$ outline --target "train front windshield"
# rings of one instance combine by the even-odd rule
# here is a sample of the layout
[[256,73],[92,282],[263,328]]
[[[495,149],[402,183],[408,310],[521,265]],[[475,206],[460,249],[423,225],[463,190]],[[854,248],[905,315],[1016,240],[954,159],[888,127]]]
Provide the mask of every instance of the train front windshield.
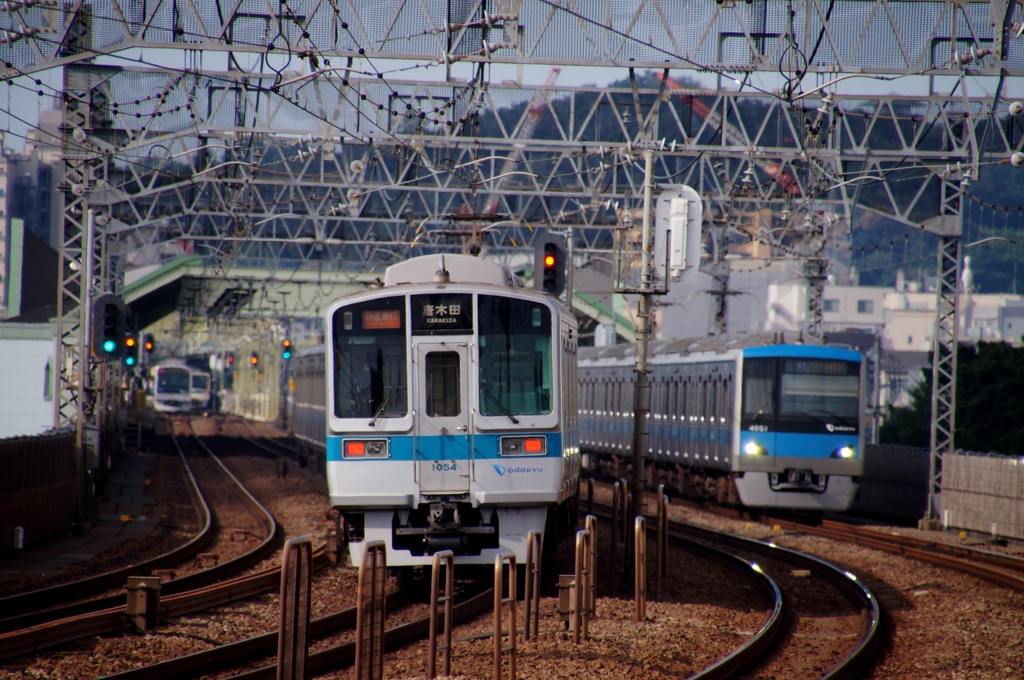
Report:
[[552,412],[552,346],[551,311],[543,304],[526,300],[484,295],[478,297],[479,315],[479,347],[480,385],[479,407],[483,416],[521,415],[540,415]]
[[209,376],[194,374],[192,377],[192,386],[193,390],[204,391],[209,388]]
[[342,418],[404,417],[408,409],[406,361],[405,297],[396,297],[369,301],[341,308],[334,314],[334,327],[335,417]]
[[793,429],[835,432],[856,432],[859,428],[859,363],[850,361],[795,358],[753,358],[744,360],[743,405],[743,428],[762,425],[785,430]]
[[157,379],[157,392],[164,394],[190,394],[190,372],[186,369],[169,367],[159,369]]

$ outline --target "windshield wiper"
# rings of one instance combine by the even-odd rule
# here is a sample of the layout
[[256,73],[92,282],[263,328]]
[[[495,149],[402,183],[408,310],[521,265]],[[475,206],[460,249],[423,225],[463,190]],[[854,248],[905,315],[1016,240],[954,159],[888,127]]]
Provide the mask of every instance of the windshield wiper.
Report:
[[378,418],[384,410],[397,390],[398,384],[393,386],[380,405],[369,422],[369,426],[374,426]]
[[481,390],[484,394],[487,397],[495,404],[502,413],[511,419],[514,424],[519,424],[520,421],[508,410],[504,406],[485,386],[481,385]]
[[773,395],[769,393],[760,407],[757,411],[752,418],[752,420],[756,420],[760,417],[771,400]]

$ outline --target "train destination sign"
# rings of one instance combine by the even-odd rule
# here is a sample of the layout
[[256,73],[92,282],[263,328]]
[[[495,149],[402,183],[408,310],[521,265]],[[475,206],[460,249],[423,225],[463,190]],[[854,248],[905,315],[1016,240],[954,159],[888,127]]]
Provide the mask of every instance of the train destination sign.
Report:
[[430,294],[412,296],[412,333],[418,335],[449,334],[464,334],[473,332],[472,296],[468,294]]
[[397,329],[401,328],[401,310],[364,310],[362,313],[362,329],[367,330]]

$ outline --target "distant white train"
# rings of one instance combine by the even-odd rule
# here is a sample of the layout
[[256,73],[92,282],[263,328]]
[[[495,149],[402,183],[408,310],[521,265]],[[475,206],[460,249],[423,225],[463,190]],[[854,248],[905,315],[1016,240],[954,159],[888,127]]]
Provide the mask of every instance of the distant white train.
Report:
[[579,500],[580,457],[576,411],[576,373],[577,325],[572,313],[552,297],[526,288],[506,267],[469,256],[422,256],[388,267],[383,287],[349,295],[334,303],[326,312],[327,346],[299,353],[293,368],[295,387],[292,422],[296,438],[325,454],[330,503],[344,514],[351,561],[359,565],[364,541],[384,540],[388,566],[430,565],[435,552],[451,549],[459,563],[492,564],[499,553],[511,551],[524,561],[528,531],[542,531],[549,547],[572,531]]
[[191,411],[193,407],[192,394],[192,371],[183,360],[168,359],[148,369],[148,391],[152,396],[155,410],[163,412],[171,412],[186,413]]
[[204,411],[208,409],[211,396],[211,377],[209,373],[191,369],[191,386],[190,393],[193,410]]

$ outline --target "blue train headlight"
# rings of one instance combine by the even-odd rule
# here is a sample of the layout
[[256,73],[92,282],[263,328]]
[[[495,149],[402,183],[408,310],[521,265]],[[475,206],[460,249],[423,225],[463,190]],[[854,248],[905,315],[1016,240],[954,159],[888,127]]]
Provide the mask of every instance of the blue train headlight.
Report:
[[831,453],[831,457],[834,458],[850,459],[854,458],[856,452],[854,448],[848,445],[845,445],[836,449]]
[[747,455],[756,456],[766,455],[767,451],[764,446],[752,441],[748,441],[743,447],[743,453]]

